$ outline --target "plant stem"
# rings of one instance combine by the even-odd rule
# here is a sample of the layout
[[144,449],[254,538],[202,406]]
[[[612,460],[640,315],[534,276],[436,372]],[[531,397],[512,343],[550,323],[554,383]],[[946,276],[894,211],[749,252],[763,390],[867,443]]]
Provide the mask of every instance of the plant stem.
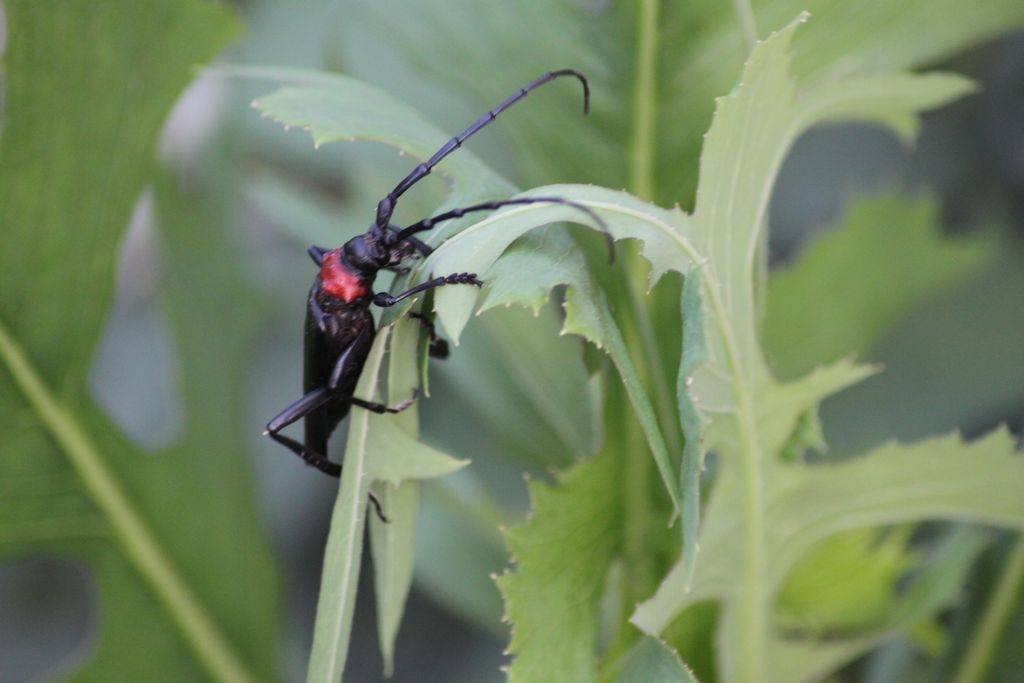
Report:
[[709,271],[703,270],[705,289],[714,318],[719,326],[736,404],[736,427],[739,440],[737,468],[742,501],[742,564],[738,597],[738,648],[740,652],[740,668],[736,680],[748,683],[759,683],[763,680],[766,660],[767,612],[768,606],[763,584],[765,558],[764,535],[764,498],[763,494],[765,455],[761,450],[752,395],[749,388],[753,385],[753,379],[745,375],[740,359],[737,337],[731,326],[726,322],[729,318],[722,293],[713,279],[706,276]]
[[254,680],[205,611],[197,598],[190,590],[105,463],[98,450],[72,415],[61,406],[35,370],[21,348],[10,336],[4,326],[0,323],[0,356],[8,367],[14,379],[43,424],[66,455],[79,476],[86,490],[103,513],[126,555],[154,591],[212,679],[232,682]]
[[738,396],[741,448],[740,463],[742,485],[743,515],[742,537],[743,549],[743,561],[739,602],[741,665],[738,680],[750,683],[757,683],[763,680],[765,659],[765,636],[767,631],[766,606],[762,583],[764,579],[764,543],[762,482],[764,475],[762,471],[762,454],[752,427],[754,418],[753,410],[748,395]]
[[654,168],[654,143],[656,132],[656,69],[657,63],[659,4],[658,0],[641,0],[637,20],[635,71],[634,79],[636,84],[633,96],[633,135],[631,147],[629,174],[629,186],[632,193],[648,201],[652,201],[655,195]]
[[631,402],[624,387],[616,380],[614,368],[609,367],[605,375],[604,423],[609,426],[615,425],[616,430],[606,432],[603,457],[616,458],[621,482],[622,555],[623,563],[618,592],[619,600],[616,632],[603,656],[606,669],[630,648],[638,632],[628,620],[638,601],[646,597],[656,582],[650,549],[647,541],[651,518],[649,490],[651,471],[651,460],[643,433],[634,416]]
[[752,49],[756,42],[757,38],[756,24],[753,10],[750,4],[749,0],[733,0],[734,10],[739,24],[748,47]]
[[1001,632],[1014,606],[1016,598],[1024,584],[1024,537],[1018,536],[1007,559],[1005,567],[989,602],[985,609],[968,649],[961,661],[959,669],[952,683],[969,683],[982,680],[989,668],[998,643]]
[[[641,0],[636,27],[636,48],[634,75],[636,85],[633,95],[633,127],[628,184],[631,193],[650,202],[656,199],[655,144],[657,128],[657,76],[660,8],[658,0]],[[665,380],[665,372],[651,322],[650,309],[641,293],[646,286],[643,276],[647,268],[638,254],[631,254],[626,261],[630,276],[627,283],[631,309],[637,312],[635,322],[644,357],[635,359],[639,368],[646,371],[646,376],[653,390],[658,419],[671,453],[681,453],[682,447],[679,429],[675,419],[673,394]]]

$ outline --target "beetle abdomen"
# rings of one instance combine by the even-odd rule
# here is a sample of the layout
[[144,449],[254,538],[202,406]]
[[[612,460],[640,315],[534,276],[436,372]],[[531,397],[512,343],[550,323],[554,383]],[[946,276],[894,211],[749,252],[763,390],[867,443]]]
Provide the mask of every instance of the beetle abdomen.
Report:
[[305,441],[308,448],[323,454],[327,454],[327,440],[338,424],[349,413],[350,403],[342,397],[350,397],[358,381],[359,375],[372,344],[374,336],[374,320],[368,308],[343,304],[322,306],[316,300],[318,287],[314,285],[310,298],[305,328],[304,391],[308,392],[328,385],[339,358],[349,348],[346,366],[349,370],[341,375],[333,394],[338,396],[305,417]]

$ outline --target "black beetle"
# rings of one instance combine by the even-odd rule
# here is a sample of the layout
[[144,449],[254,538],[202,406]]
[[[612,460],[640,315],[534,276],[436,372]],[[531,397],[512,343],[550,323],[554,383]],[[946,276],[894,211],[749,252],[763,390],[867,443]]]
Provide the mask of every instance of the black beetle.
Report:
[[[564,75],[577,78],[583,86],[585,114],[589,107],[589,86],[583,74],[571,69],[552,71],[536,79],[476,121],[460,135],[449,140],[425,162],[420,164],[378,203],[375,222],[366,233],[352,238],[340,248],[328,250],[313,246],[307,251],[320,269],[308,296],[305,332],[304,395],[269,421],[264,433],[324,473],[338,478],[342,466],[326,458],[328,438],[353,405],[379,413],[398,413],[413,403],[415,395],[391,407],[358,398],[352,395],[377,331],[369,305],[388,307],[425,290],[451,284],[483,285],[474,273],[457,273],[429,280],[396,295],[385,292],[374,293],[372,287],[379,270],[406,272],[403,262],[417,255],[428,256],[432,249],[413,235],[471,212],[494,210],[505,206],[547,203],[570,205],[587,213],[603,227],[603,222],[583,205],[556,197],[533,197],[492,201],[454,209],[401,228],[390,222],[399,197],[430,173],[436,165],[505,110],[537,87]],[[279,433],[283,428],[305,417],[305,444]],[[432,325],[424,318],[431,335],[431,356],[447,356],[447,344],[434,335]],[[379,517],[385,519],[379,502],[371,492],[370,496]]]

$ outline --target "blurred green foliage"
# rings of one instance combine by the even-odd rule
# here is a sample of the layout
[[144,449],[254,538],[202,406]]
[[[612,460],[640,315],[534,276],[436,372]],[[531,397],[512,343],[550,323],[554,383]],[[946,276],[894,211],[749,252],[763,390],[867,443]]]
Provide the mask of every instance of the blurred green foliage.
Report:
[[[238,29],[230,13],[202,2],[111,2],[8,2],[3,136],[0,140],[0,198],[4,247],[0,253],[0,328],[6,368],[0,376],[0,416],[4,431],[0,551],[6,559],[41,554],[81,559],[91,570],[101,606],[91,647],[75,674],[85,680],[148,679],[156,670],[168,680],[267,674],[276,670],[278,645],[277,573],[258,516],[240,430],[238,397],[246,379],[242,352],[255,329],[254,307],[236,305],[241,285],[216,264],[226,235],[206,229],[222,220],[227,195],[196,204],[171,178],[159,181],[156,194],[167,244],[162,302],[177,340],[179,380],[188,426],[183,439],[149,457],[126,439],[86,392],[86,374],[112,301],[117,249],[140,194],[153,179],[153,148],[163,119],[190,77],[193,63],[213,57]],[[234,324],[222,325],[225,306],[235,311]],[[226,189],[214,183],[203,188],[209,198]]]

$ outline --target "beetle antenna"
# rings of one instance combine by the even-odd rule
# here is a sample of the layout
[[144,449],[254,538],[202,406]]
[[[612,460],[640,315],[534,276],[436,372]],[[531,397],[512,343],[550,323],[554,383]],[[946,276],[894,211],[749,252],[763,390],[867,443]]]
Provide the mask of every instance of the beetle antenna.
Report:
[[434,167],[476,133],[497,118],[498,115],[523,98],[533,90],[559,77],[568,76],[575,77],[582,85],[584,93],[584,113],[589,112],[589,85],[585,77],[577,71],[570,69],[563,69],[550,72],[534,80],[507,99],[500,105],[482,116],[458,136],[452,138],[433,154],[428,161],[421,163],[408,175],[385,197],[378,204],[375,226],[380,230],[389,223],[397,201],[402,194],[429,174]]

